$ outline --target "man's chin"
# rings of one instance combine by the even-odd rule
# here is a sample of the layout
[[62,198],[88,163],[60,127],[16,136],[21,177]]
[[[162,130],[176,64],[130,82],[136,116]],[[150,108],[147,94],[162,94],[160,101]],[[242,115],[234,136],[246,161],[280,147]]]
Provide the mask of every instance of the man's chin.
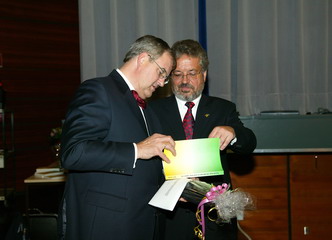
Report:
[[148,89],[146,89],[145,93],[145,97],[148,98],[152,96],[156,89],[156,88],[152,86]]
[[147,97],[151,97],[154,92],[155,92],[157,88],[153,87],[151,87],[150,92],[149,94],[151,95]]
[[181,92],[180,93],[180,94],[175,95],[180,99],[184,101],[191,101],[192,97],[192,95],[190,94],[185,94]]
[[153,91],[149,91],[149,92],[145,94],[146,99],[151,97],[153,95],[154,89]]

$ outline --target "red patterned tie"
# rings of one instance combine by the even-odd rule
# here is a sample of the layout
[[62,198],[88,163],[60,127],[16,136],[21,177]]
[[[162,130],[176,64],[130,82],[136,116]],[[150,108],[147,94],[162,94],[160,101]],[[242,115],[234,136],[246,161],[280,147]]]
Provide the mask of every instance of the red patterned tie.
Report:
[[187,139],[192,139],[193,133],[194,123],[194,119],[192,113],[192,108],[193,108],[195,104],[192,102],[186,102],[186,104],[185,104],[188,108],[188,109],[184,117],[183,122],[183,127],[185,132],[186,138]]
[[134,97],[137,102],[138,105],[143,109],[147,108],[146,107],[146,102],[140,97],[139,97],[138,93],[134,90],[132,90],[132,93]]

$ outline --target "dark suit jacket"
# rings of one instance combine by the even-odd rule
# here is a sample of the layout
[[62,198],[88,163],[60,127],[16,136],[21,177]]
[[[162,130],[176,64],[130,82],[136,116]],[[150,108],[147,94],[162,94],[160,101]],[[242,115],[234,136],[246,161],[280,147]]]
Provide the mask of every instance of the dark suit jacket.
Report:
[[[61,153],[63,167],[69,170],[64,195],[64,205],[66,220],[66,229],[65,239],[89,239],[93,240],[104,239],[140,239],[144,240],[153,238],[155,222],[155,209],[147,204],[157,190],[163,180],[161,159],[157,158],[146,160],[137,160],[135,169],[133,167],[135,158],[133,142],[138,142],[148,137],[147,131],[142,114],[126,83],[115,69],[109,76],[85,81],[80,86],[69,108],[63,128],[63,137],[61,143]],[[151,134],[155,132],[160,132],[160,125],[154,114],[147,108],[145,112]],[[60,215],[60,220],[65,219]]]
[[[195,120],[193,139],[206,138],[215,126],[230,126],[234,128],[236,134],[237,140],[235,144],[229,148],[238,153],[250,153],[256,148],[256,138],[253,132],[249,129],[244,127],[238,116],[235,104],[224,99],[202,95],[198,107]],[[176,140],[181,140],[185,139],[185,134],[182,126],[182,122],[175,97],[170,95],[170,97],[154,101],[149,103],[158,116],[163,128],[163,133],[172,136]],[[193,234],[193,226],[197,225],[195,217],[196,206],[190,206],[190,204],[178,203],[177,208],[172,212],[167,213],[168,219],[173,221],[168,221],[166,227],[166,239],[192,239],[189,232]],[[199,179],[213,184],[231,183],[226,154],[226,150],[220,152],[222,165],[224,170],[224,176],[206,177]],[[207,228],[207,239],[218,239],[221,237],[218,232],[214,237],[208,232],[209,226]],[[211,224],[211,228],[215,228],[215,226]],[[226,237],[220,239],[231,239]],[[212,229],[212,231],[217,231],[217,229]],[[187,213],[188,217],[183,216]],[[186,221],[187,226],[183,225]],[[174,232],[173,236],[170,232]]]

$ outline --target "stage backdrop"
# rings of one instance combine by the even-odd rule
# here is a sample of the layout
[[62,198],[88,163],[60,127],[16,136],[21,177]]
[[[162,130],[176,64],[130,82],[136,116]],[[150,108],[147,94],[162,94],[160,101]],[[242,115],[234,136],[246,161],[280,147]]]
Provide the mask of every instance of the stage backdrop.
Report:
[[206,1],[192,0],[79,0],[80,16],[81,62],[82,81],[92,77],[107,75],[112,69],[121,65],[123,57],[128,48],[129,44],[142,35],[151,34],[161,37],[171,45],[178,40],[189,38],[199,40],[199,7],[206,5],[206,45],[211,64],[208,73],[209,88],[207,92],[211,95],[221,97],[235,102],[241,115],[252,115],[268,110],[297,110],[301,113],[316,112],[321,108],[332,111],[332,23],[332,0],[252,0],[248,1],[234,0],[210,0]]

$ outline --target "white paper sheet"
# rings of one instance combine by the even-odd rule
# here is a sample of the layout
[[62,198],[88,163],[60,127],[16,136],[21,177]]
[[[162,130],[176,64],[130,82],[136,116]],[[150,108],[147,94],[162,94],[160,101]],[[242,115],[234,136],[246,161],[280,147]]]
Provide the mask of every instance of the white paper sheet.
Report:
[[178,178],[180,179],[169,180],[165,181],[150,201],[149,204],[156,207],[167,210],[172,211],[174,211],[173,210],[181,195],[186,185],[192,179],[182,178]]

